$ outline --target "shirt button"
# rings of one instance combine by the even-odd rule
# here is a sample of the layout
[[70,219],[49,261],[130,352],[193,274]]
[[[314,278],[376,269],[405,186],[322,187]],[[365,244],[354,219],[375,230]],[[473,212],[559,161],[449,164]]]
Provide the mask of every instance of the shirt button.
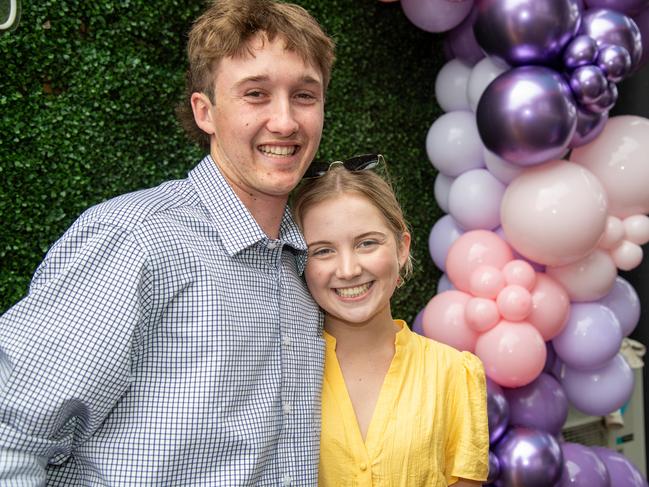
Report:
[[292,485],[292,479],[290,475],[284,475],[284,478],[283,476],[282,481],[283,485],[288,486]]
[[284,336],[282,339],[282,344],[287,347],[289,347],[291,344],[291,338],[288,336]]
[[278,246],[278,243],[275,241],[269,241],[267,244],[267,249],[273,250],[274,249]]
[[290,403],[289,402],[285,402],[283,405],[283,410],[284,414],[288,415],[289,414],[292,412],[292,407]]
[[367,470],[367,466],[366,463],[361,463],[359,466],[359,467],[361,471],[365,471]]

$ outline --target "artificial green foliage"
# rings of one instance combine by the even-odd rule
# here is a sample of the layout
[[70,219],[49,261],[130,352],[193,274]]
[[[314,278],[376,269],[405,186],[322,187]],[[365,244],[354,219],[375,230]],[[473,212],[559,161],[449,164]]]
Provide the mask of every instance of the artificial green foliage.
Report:
[[[23,3],[20,24],[15,30],[0,34],[0,217],[0,310],[5,310],[26,293],[31,275],[49,247],[85,208],[118,194],[158,184],[165,180],[183,177],[202,155],[200,150],[184,137],[172,110],[181,97],[184,76],[186,32],[205,4],[198,0],[44,0]],[[418,30],[404,16],[398,3],[382,3],[375,0],[296,0],[321,22],[337,43],[337,60],[327,97],[325,129],[318,158],[339,158],[363,152],[382,152],[386,157],[397,192],[412,227],[416,273],[395,297],[395,316],[411,320],[433,294],[439,274],[428,255],[427,240],[431,226],[442,215],[433,198],[434,171],[427,159],[424,146],[427,129],[441,112],[434,99],[434,78],[443,63],[440,37]]]

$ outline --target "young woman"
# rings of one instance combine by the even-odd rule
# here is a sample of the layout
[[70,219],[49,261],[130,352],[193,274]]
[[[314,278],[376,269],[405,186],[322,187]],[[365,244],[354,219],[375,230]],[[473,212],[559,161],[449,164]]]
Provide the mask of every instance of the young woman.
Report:
[[381,156],[361,156],[321,167],[312,165],[306,180],[296,193],[293,204],[296,219],[303,231],[308,245],[306,279],[310,292],[325,313],[326,358],[322,397],[322,425],[319,482],[321,486],[481,486],[488,473],[488,438],[485,379],[482,366],[477,357],[412,333],[404,321],[392,319],[390,300],[395,290],[411,270],[409,249],[411,238],[401,210],[389,184],[372,171],[362,170],[383,161]]

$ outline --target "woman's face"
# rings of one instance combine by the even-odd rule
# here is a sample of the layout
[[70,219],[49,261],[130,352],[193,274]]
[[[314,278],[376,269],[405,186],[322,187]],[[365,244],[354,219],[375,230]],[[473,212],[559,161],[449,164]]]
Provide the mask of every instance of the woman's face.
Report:
[[399,244],[380,211],[365,197],[352,192],[332,197],[307,209],[302,218],[303,231],[309,249],[306,271],[306,280],[311,294],[327,315],[327,319],[358,325],[366,324],[376,319],[391,319],[390,299],[398,283],[400,268],[408,258],[410,235],[406,233]]

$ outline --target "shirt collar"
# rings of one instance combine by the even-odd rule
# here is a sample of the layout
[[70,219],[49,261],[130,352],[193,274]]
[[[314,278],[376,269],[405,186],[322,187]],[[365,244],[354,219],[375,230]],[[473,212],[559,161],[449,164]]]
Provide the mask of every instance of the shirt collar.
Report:
[[[228,255],[233,256],[247,248],[260,242],[264,243],[270,240],[225,179],[211,156],[207,155],[189,174],[189,178],[196,189],[199,197],[215,224],[220,235]],[[305,267],[307,246],[305,241],[287,206],[280,224],[279,235],[280,242],[293,248],[299,272],[302,273]]]

